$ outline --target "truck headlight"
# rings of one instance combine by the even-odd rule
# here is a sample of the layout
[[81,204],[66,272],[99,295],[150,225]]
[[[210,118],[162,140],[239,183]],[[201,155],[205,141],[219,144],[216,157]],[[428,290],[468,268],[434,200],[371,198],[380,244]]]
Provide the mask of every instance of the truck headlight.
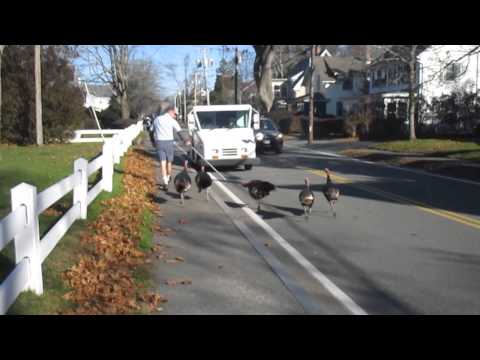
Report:
[[219,153],[219,150],[217,149],[212,149],[212,153],[217,154]]
[[282,139],[283,138],[283,134],[279,133],[277,136],[278,139]]
[[257,133],[255,136],[256,140],[258,141],[262,141],[264,138],[264,134],[262,133]]
[[246,148],[242,148],[241,151],[245,153],[249,150]]

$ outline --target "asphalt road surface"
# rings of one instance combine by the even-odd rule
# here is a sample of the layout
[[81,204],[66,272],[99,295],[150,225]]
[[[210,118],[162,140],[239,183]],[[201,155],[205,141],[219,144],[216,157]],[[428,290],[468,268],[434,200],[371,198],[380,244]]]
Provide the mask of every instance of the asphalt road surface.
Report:
[[[326,142],[309,149],[299,140],[286,143],[284,154],[262,154],[262,164],[249,171],[229,169],[221,169],[228,181],[218,181],[214,186],[214,201],[208,205],[209,211],[215,211],[217,222],[214,228],[197,230],[210,233],[220,243],[244,247],[243,256],[248,253],[248,262],[238,262],[239,253],[224,253],[222,261],[237,264],[238,275],[250,286],[257,286],[268,295],[268,307],[258,308],[238,305],[238,313],[373,314],[480,314],[480,184],[459,181],[407,170],[367,163],[337,156],[329,152],[339,150],[338,144],[333,148]],[[256,204],[238,183],[258,178],[274,183],[278,188],[265,201],[260,212],[256,213]],[[324,167],[328,167],[340,189],[341,196],[336,208],[338,217],[333,217],[321,191],[321,187],[325,182]],[[316,200],[310,220],[305,220],[298,199],[305,176],[309,177]],[[198,218],[208,207],[184,209],[182,213]],[[234,294],[236,287],[224,285],[226,294]],[[215,300],[211,297],[210,310],[203,313],[215,313]],[[224,312],[235,312],[234,308],[226,307]]]

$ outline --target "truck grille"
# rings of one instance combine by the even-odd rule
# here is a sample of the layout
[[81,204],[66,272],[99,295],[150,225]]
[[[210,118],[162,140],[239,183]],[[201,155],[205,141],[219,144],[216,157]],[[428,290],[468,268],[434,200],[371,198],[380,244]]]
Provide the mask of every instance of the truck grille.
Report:
[[222,149],[222,152],[223,156],[237,156],[237,150],[236,148],[232,148],[230,149]]

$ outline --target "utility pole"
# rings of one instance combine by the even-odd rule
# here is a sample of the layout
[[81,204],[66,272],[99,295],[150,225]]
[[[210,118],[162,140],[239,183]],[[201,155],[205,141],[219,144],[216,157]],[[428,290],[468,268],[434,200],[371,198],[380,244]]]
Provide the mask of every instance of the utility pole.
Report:
[[208,87],[207,76],[207,65],[208,67],[207,60],[207,52],[206,54],[207,49],[204,48],[203,51],[203,62],[204,78],[205,88],[207,100],[207,105],[210,105],[210,100]]
[[41,56],[40,58],[41,46],[39,45],[34,45],[35,63],[35,96],[36,118],[36,135],[37,145],[42,146],[43,144],[43,135],[42,112],[41,85]]
[[194,72],[194,106],[198,105],[197,104],[197,72]]
[[186,124],[187,106],[186,93],[186,89],[184,89],[183,93],[183,114],[182,121]]
[[238,95],[238,72],[239,56],[238,47],[236,47],[235,52],[235,78],[234,83],[235,89],[234,94],[235,92],[235,104],[239,104]]
[[308,144],[313,144],[313,128],[314,120],[313,122],[314,108],[314,85],[313,87],[314,81],[314,51],[315,45],[311,45],[310,63],[311,61],[310,68],[310,72],[311,76],[310,77],[309,102],[309,127],[308,140]]
[[181,93],[182,92],[178,91],[177,90],[176,99],[178,98],[177,103],[177,110],[180,110],[180,112],[182,108],[181,107],[182,103],[181,105]]

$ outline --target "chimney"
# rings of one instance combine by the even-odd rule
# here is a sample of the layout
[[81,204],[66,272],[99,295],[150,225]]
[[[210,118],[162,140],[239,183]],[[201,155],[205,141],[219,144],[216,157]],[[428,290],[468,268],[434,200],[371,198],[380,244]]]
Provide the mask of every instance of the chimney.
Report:
[[315,56],[320,56],[322,51],[321,45],[315,45]]

